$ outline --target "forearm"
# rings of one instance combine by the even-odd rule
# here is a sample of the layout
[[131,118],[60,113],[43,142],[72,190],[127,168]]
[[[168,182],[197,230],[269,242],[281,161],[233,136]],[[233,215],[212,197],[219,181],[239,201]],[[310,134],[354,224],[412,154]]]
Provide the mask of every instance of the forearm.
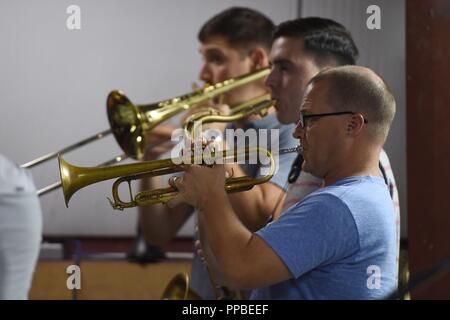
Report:
[[245,227],[234,212],[228,196],[224,190],[225,178],[224,166],[220,165],[210,168],[202,166],[195,165],[187,167],[183,179],[174,179],[173,183],[180,193],[179,197],[172,202],[181,200],[199,208],[199,216],[205,227],[205,232],[208,243],[227,283],[236,288],[254,288],[282,281],[291,276],[288,270],[275,252],[260,238]]
[[249,265],[247,259],[248,257],[247,246],[253,235],[242,223],[236,215],[224,191],[213,200],[204,205],[200,211],[201,220],[204,225],[204,233],[207,239],[207,242],[212,252],[220,274],[224,279],[226,283],[240,288],[240,280],[247,272]]
[[[256,231],[265,226],[270,217],[281,209],[281,205],[284,201],[285,193],[281,188],[267,181],[266,183],[254,186],[251,190],[229,194],[230,202],[235,213],[245,226],[247,228],[252,232]],[[246,175],[237,163],[232,165],[227,165],[227,171],[231,173],[231,168],[235,177]]]

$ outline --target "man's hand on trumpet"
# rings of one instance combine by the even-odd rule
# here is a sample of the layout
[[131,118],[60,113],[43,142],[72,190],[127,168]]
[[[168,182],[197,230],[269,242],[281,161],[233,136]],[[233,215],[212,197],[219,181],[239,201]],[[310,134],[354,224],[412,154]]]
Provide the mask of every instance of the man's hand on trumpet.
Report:
[[227,172],[226,172],[223,164],[216,164],[211,167],[199,165],[187,165],[183,166],[184,172],[184,176],[174,176],[169,179],[169,184],[174,187],[179,191],[177,196],[167,203],[169,207],[173,207],[181,203],[186,203],[191,205],[200,209],[206,206],[211,205],[211,201],[215,203],[215,199],[222,199],[227,197],[225,190],[225,181],[227,177],[232,176]]

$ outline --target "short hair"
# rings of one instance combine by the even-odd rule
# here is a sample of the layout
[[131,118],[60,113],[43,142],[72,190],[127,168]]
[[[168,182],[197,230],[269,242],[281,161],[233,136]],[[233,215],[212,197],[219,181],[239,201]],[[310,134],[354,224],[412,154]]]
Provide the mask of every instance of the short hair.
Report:
[[344,26],[333,20],[319,17],[311,17],[307,18],[300,18],[288,21],[282,23],[274,30],[273,41],[281,37],[286,37],[299,38],[303,40],[304,48],[305,53],[310,55],[313,59],[317,66],[322,67],[326,65],[338,66],[355,64],[359,54],[358,49],[349,31]]
[[273,23],[268,17],[257,11],[249,8],[239,7],[232,7],[214,16],[205,23],[201,28],[198,34],[198,38],[200,42],[205,42],[209,39],[216,36],[220,36],[225,38],[230,46],[236,49],[243,49],[249,51],[258,46],[263,47],[266,51],[270,51],[272,35],[275,27]]
[[318,74],[310,80],[310,84],[315,85],[320,82],[326,81],[327,95],[327,101],[332,108],[337,111],[347,111],[360,112],[368,122],[366,126],[372,136],[377,142],[384,143],[388,135],[390,127],[394,118],[396,110],[396,102],[391,90],[387,84],[383,79],[367,68],[352,66],[341,66],[341,67],[326,69]]

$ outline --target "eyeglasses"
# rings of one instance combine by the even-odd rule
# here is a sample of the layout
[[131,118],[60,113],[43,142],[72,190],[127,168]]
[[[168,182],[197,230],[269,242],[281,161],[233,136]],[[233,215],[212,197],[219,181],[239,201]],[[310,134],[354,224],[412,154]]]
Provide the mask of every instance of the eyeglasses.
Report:
[[[343,111],[341,112],[327,113],[313,114],[301,115],[300,119],[299,124],[302,128],[306,128],[307,126],[307,121],[310,119],[316,119],[329,116],[335,116],[340,115],[353,114],[351,115],[357,114],[357,112],[347,111]],[[368,120],[364,118],[364,123],[368,124]]]

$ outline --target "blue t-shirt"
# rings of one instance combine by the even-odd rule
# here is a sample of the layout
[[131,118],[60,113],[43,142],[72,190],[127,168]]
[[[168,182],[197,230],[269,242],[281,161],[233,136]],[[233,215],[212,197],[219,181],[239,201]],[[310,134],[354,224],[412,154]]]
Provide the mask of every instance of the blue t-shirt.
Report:
[[251,299],[381,299],[387,296],[397,287],[396,236],[393,205],[386,185],[382,178],[365,176],[363,177],[349,177],[341,180],[332,185],[315,191],[299,203],[291,207],[278,219],[256,233],[269,245],[285,264],[293,275],[292,279],[267,287],[253,290]]
[[[284,125],[280,124],[276,117],[276,113],[272,113],[256,121],[248,122],[242,130],[253,129],[258,131],[267,129],[267,138],[261,133],[259,137],[265,140],[262,144],[267,141],[269,150],[281,149],[294,147],[298,145],[298,140],[294,139],[292,135],[295,125]],[[196,292],[204,299],[215,299],[214,291],[209,280],[208,273],[203,263],[194,249],[194,257],[192,265],[191,278],[191,288]],[[276,172],[269,182],[278,186],[286,191],[287,187],[287,180],[291,165],[296,156],[295,152],[281,155],[275,155],[275,160],[277,167]],[[266,166],[254,164],[242,164],[240,168],[249,176],[255,178],[265,174],[260,171]],[[250,144],[247,139],[247,147],[253,147],[258,145],[262,141],[252,141],[257,144]],[[227,128],[234,128],[234,124],[230,124]],[[235,145],[239,148],[245,146]],[[194,238],[197,239],[197,233]]]

